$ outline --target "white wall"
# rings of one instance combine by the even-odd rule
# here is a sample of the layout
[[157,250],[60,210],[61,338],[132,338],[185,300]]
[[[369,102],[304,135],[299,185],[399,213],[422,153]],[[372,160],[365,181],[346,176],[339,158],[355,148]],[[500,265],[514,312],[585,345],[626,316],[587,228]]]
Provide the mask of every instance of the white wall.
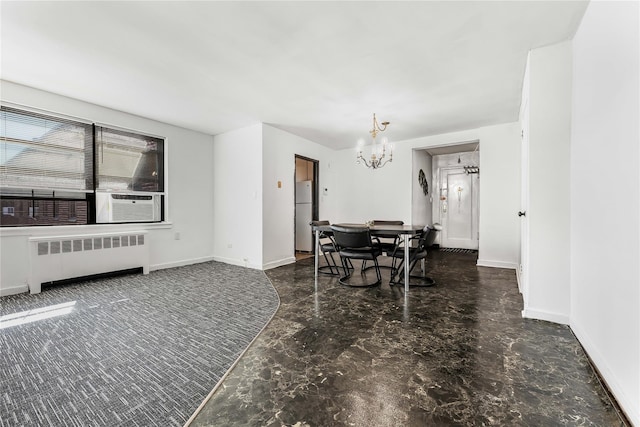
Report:
[[529,75],[530,93],[529,104],[529,205],[527,213],[529,227],[528,298],[525,302],[524,315],[528,317],[568,324],[570,311],[569,236],[570,219],[569,214],[569,173],[571,126],[571,84],[572,78],[571,41],[533,50],[530,54]]
[[[295,184],[294,180],[295,164],[295,154],[319,161],[319,219],[328,219],[328,206],[331,201],[331,161],[333,154],[333,150],[263,123],[262,127],[263,161],[262,179],[263,203],[264,208],[262,217],[263,233],[262,248],[263,252],[262,267],[266,269],[289,263],[295,262],[295,226],[294,222],[295,210]],[[278,189],[279,180],[282,186]],[[322,189],[327,188],[326,194]]]
[[217,135],[213,139],[213,152],[211,156],[210,167],[213,171],[213,185],[212,192],[214,203],[214,212],[212,217],[201,217],[205,221],[213,223],[213,255],[216,260],[232,264],[261,269],[263,263],[262,236],[263,230],[263,203],[262,124],[256,124],[251,126]]
[[[434,189],[432,171],[432,157],[426,150],[413,150],[413,169],[411,185],[412,185],[412,209],[411,224],[433,224],[432,207],[432,200],[434,193]],[[418,180],[420,170],[422,170],[428,183],[428,194],[425,195],[423,189]]]
[[[169,181],[166,189],[168,200],[167,218],[170,224],[68,226],[64,227],[38,227],[4,228],[0,230],[0,295],[27,291],[28,255],[27,239],[31,236],[58,235],[66,233],[76,234],[109,231],[144,229],[150,230],[148,237],[151,248],[151,269],[157,269],[213,259],[212,224],[207,221],[196,221],[197,217],[210,217],[213,211],[211,159],[213,155],[212,137],[207,135],[80,101],[8,82],[0,81],[1,95],[3,101],[142,132],[166,137],[167,162],[165,172]],[[174,240],[176,231],[180,233],[180,240]]]
[[574,39],[573,52],[573,121],[571,151],[571,327],[594,362],[621,406],[633,424],[640,426],[640,227],[639,186],[640,180],[639,139],[639,89],[639,3],[591,2]]
[[378,170],[372,170],[355,164],[356,148],[338,151],[332,165],[333,175],[340,178],[333,191],[330,215],[332,222],[362,222],[373,219],[399,219],[410,224],[412,216],[412,150],[445,145],[453,145],[478,140],[480,144],[481,185],[480,194],[480,243],[478,264],[498,267],[517,268],[520,242],[519,221],[517,215],[520,202],[520,125],[516,122],[398,142],[394,144],[393,162]]

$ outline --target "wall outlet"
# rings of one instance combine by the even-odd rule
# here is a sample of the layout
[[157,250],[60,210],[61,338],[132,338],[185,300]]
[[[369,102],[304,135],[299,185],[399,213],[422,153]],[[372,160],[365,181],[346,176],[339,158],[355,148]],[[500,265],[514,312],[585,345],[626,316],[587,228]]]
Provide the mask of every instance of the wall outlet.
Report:
[[228,249],[230,249],[234,246],[230,243],[228,243],[227,246]]
[[180,240],[181,238],[181,233],[179,232],[175,232],[174,237],[175,240]]

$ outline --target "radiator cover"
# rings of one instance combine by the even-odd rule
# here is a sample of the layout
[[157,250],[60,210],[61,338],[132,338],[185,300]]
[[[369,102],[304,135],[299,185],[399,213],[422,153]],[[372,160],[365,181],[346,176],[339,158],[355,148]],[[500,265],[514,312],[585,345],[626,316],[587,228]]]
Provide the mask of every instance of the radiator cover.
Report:
[[30,293],[39,293],[41,289],[41,284],[49,282],[142,267],[144,275],[149,273],[149,247],[146,230],[125,232],[38,237],[30,238],[30,273],[28,285]]

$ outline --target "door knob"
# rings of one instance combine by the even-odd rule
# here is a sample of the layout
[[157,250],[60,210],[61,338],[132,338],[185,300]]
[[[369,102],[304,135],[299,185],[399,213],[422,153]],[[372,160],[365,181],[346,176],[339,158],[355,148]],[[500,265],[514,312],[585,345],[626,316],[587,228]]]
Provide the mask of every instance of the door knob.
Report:
[[519,210],[518,215],[519,217],[526,216],[526,212],[520,211]]

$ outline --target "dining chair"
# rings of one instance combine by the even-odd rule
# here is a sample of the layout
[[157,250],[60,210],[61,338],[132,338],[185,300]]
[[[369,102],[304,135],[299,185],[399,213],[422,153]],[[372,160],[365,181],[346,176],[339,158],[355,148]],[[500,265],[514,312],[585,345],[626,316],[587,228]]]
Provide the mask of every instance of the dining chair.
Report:
[[[400,236],[396,233],[388,235],[381,233],[377,233],[376,236],[380,242],[380,247],[382,251],[384,256],[389,256],[393,251],[402,241]],[[372,225],[404,225],[404,222],[400,220],[374,220]],[[372,266],[366,267],[366,261],[363,261],[362,269],[366,269]],[[391,268],[391,266],[385,265],[379,265],[379,268]]]
[[[337,253],[336,243],[333,238],[333,232],[329,231],[320,231],[319,236],[319,246],[326,263],[326,265],[320,266],[318,268],[318,272],[323,274],[336,275],[340,275],[339,267],[332,254]],[[316,220],[309,223],[312,227],[319,226],[330,226],[330,222],[325,220]]]
[[[380,284],[382,279],[377,259],[382,253],[378,242],[376,238],[372,238],[368,227],[358,227],[352,226],[332,225],[331,227],[341,260],[344,273],[339,279],[339,283],[347,286],[362,287],[374,286]],[[354,284],[347,281],[351,276],[351,271],[349,265],[351,259],[356,259],[365,261],[369,260],[374,262],[375,271],[377,280],[372,283]],[[364,269],[360,273],[364,275]]]
[[[386,236],[383,234],[377,234],[377,236],[380,240],[380,245],[383,252],[387,254],[391,253],[396,247],[400,241],[400,237],[396,234]],[[400,220],[374,220],[372,225],[404,225],[404,222]]]
[[[403,279],[404,275],[403,270],[406,266],[404,264],[404,244],[409,245],[409,261],[408,270],[410,274],[417,262],[426,259],[427,255],[427,245],[430,236],[434,229],[427,224],[419,235],[411,238],[403,244],[397,245],[390,255],[393,259],[391,277],[389,284],[392,285],[396,284],[400,285],[404,285]],[[408,277],[418,278],[422,279],[420,283],[409,284],[411,286],[421,286],[425,287],[435,285],[435,281],[431,277],[411,275]],[[399,278],[396,280],[396,275]]]

